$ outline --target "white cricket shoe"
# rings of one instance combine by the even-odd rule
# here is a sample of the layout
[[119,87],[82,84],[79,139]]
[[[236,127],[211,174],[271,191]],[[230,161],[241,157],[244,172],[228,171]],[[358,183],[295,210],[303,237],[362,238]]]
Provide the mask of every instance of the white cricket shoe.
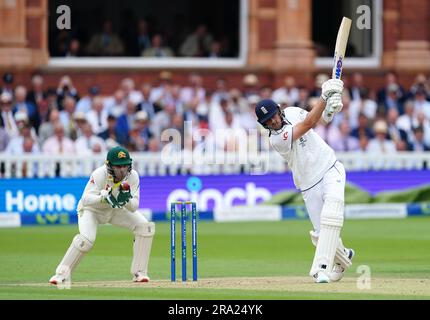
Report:
[[147,276],[148,275],[141,272],[138,272],[134,275],[133,282],[138,282],[145,283],[150,281],[150,278]]
[[330,278],[329,277],[326,273],[325,271],[321,270],[314,274],[313,276],[315,283],[328,283],[330,282]]
[[[332,271],[330,275],[330,281],[335,282],[340,281],[343,277],[345,273],[346,269],[345,267],[338,263],[337,262],[334,266]],[[345,250],[349,250],[348,257],[348,258],[351,262],[353,258],[355,254],[355,253],[353,249],[347,249]]]
[[62,284],[66,283],[68,279],[65,276],[56,274],[50,278],[49,283],[50,283],[54,285]]

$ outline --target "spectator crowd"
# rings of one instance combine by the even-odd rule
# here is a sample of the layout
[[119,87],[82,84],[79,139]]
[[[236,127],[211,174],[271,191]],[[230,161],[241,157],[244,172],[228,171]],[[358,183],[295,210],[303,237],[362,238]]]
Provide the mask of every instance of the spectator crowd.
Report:
[[[202,132],[215,132],[221,129],[241,129],[248,133],[264,129],[257,124],[254,113],[255,104],[262,98],[272,98],[284,108],[294,106],[310,110],[315,104],[320,94],[321,84],[329,77],[324,74],[316,75],[313,89],[297,85],[293,76],[286,76],[283,85],[279,88],[261,87],[257,75],[249,74],[244,76],[242,88],[233,87],[223,78],[217,79],[215,90],[209,90],[204,86],[203,77],[196,73],[190,74],[187,85],[177,84],[169,71],[162,71],[154,83],[136,83],[130,78],[123,79],[111,95],[102,95],[99,86],[88,87],[88,92],[78,92],[71,78],[66,75],[60,79],[57,88],[45,88],[43,75],[35,74],[29,88],[14,82],[13,74],[7,72],[3,77],[3,83],[0,89],[0,151],[10,155],[34,154],[57,155],[88,155],[102,153],[117,145],[123,145],[133,152],[159,152],[170,140],[162,136],[165,129],[175,129],[183,136],[187,122]],[[430,151],[430,95],[429,80],[424,74],[418,74],[414,82],[408,87],[400,86],[395,73],[387,73],[384,87],[374,90],[367,87],[362,74],[356,73],[345,79],[346,87],[343,97],[344,107],[329,125],[321,123],[314,129],[337,151],[355,151],[381,153],[394,153],[400,151]],[[221,141],[216,140],[216,148],[226,151],[237,151],[238,145],[230,140],[236,137],[226,134]],[[206,141],[201,137],[191,147],[196,148],[211,141],[206,135]],[[185,148],[182,141],[178,148]]]
[[152,58],[183,57],[200,57],[211,58],[234,57],[238,54],[235,49],[231,48],[230,39],[229,35],[222,35],[214,36],[205,24],[197,24],[194,29],[186,33],[178,30],[172,34],[153,29],[146,19],[140,19],[133,28],[118,32],[114,29],[112,20],[105,20],[102,24],[100,30],[89,35],[87,40],[77,32],[69,30],[62,30],[54,36],[51,46],[51,56],[60,57],[80,57],[84,56],[95,57],[101,57],[130,56]]

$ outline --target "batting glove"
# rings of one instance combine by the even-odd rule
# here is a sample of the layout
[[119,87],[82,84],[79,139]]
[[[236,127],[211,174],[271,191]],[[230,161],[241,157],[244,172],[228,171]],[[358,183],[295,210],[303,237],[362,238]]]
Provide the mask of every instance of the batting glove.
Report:
[[342,99],[342,95],[339,93],[335,93],[327,99],[326,107],[325,110],[326,110],[328,115],[332,115],[341,111],[343,107]]
[[321,98],[325,101],[334,94],[337,93],[341,94],[343,90],[343,81],[339,79],[332,79],[325,81],[322,85],[322,91]]

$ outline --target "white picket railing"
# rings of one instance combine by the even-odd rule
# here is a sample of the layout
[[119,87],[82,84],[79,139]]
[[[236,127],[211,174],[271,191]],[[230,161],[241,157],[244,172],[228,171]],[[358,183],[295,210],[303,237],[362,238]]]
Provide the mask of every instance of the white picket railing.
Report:
[[[218,154],[214,156],[205,155],[204,157],[183,152],[168,155],[157,153],[132,153],[133,167],[142,176],[158,176],[184,174],[204,175],[245,173],[250,174],[281,173],[289,170],[284,160],[276,152],[263,152],[252,155],[233,153]],[[0,152],[0,172],[2,178],[43,177],[78,177],[89,176],[94,169],[102,165],[105,160],[105,155],[81,156],[55,156],[37,155],[13,156]],[[357,153],[338,153],[337,157],[344,164],[347,171],[388,170],[418,170],[430,167],[430,152],[403,152],[392,155]]]

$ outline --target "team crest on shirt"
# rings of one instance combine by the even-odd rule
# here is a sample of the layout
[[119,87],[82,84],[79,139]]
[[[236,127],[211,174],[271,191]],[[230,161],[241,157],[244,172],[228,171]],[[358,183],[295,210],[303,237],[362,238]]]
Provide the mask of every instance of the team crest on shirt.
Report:
[[283,134],[283,139],[284,141],[288,140],[288,131]]
[[299,144],[302,148],[306,146],[307,139],[302,136],[299,140]]

